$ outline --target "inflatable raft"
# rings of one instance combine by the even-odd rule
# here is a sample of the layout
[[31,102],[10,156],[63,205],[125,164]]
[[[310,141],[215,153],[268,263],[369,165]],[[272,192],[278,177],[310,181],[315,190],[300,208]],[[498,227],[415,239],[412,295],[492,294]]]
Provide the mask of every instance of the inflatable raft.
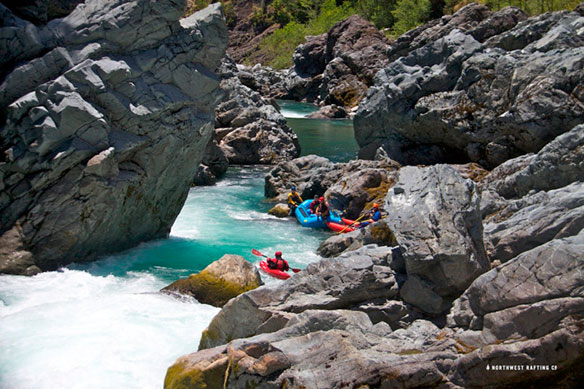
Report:
[[291,276],[288,273],[280,270],[274,269],[270,269],[267,263],[267,262],[262,260],[259,264],[260,266],[260,270],[261,270],[265,273],[273,277],[284,280],[289,278]]
[[[295,215],[300,224],[305,227],[320,228],[326,228],[327,225],[323,219],[313,214],[310,210],[310,204],[314,200],[311,199],[303,201],[295,210]],[[339,215],[335,212],[331,210],[330,215],[328,222],[331,223],[336,223],[342,225],[343,223]]]

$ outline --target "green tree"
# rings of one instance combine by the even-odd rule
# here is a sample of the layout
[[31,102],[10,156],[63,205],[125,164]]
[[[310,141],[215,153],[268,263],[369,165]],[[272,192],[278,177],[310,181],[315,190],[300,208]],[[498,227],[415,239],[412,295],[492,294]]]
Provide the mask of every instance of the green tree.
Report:
[[430,0],[398,0],[395,11],[393,11],[393,15],[396,21],[393,27],[393,31],[395,35],[400,35],[428,21],[431,11],[431,5]]

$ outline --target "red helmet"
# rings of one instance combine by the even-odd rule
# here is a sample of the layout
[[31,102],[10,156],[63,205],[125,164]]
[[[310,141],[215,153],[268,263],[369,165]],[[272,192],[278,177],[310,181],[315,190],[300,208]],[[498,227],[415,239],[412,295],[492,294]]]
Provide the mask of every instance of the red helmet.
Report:
[[373,206],[373,208],[378,208],[379,206],[379,204],[378,203],[374,203]]
[[324,197],[320,197],[319,200],[320,201],[322,201],[320,202],[324,201]]
[[282,256],[282,252],[281,251],[277,251],[276,253],[275,251],[275,256],[277,257],[281,257]]

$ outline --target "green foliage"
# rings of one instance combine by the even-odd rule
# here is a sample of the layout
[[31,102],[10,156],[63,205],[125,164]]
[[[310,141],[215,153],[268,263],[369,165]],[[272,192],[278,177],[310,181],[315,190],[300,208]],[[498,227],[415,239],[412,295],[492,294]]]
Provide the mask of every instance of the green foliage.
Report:
[[398,0],[395,10],[392,12],[396,22],[393,27],[394,34],[398,36],[422,24],[428,20],[431,10],[431,5],[430,0]]
[[[486,5],[493,11],[497,11],[508,6],[515,6],[522,9],[530,16],[537,15],[542,13],[567,9],[573,10],[582,0],[475,0]],[[457,11],[464,6],[470,3],[470,0],[447,0],[443,11],[446,13],[452,13]]]
[[[325,0],[319,3],[313,2],[314,6],[310,17],[306,23],[302,23],[299,21],[291,21],[283,27],[277,30],[271,35],[265,38],[260,45],[260,49],[266,52],[274,59],[268,64],[276,69],[280,69],[288,67],[292,65],[292,55],[296,47],[305,41],[305,36],[310,35],[317,35],[328,31],[333,25],[342,20],[355,13],[350,4],[346,2],[338,6],[335,0]],[[304,0],[297,3],[306,5],[310,1]]]
[[231,27],[235,25],[237,21],[237,12],[234,3],[231,1],[226,1],[222,2],[224,14],[225,15],[226,23],[229,27]]
[[379,29],[391,27],[395,22],[392,12],[395,8],[397,0],[353,0],[353,6],[359,14],[374,24]]

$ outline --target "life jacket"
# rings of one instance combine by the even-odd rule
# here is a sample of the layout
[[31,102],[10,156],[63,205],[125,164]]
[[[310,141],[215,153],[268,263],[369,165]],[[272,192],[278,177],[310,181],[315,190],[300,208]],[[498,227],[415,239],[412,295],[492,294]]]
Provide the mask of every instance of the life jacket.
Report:
[[301,197],[296,191],[293,191],[288,194],[288,202],[289,204],[293,204],[295,205],[300,203],[303,201]]
[[313,200],[311,204],[310,205],[310,209],[313,214],[315,213],[318,208],[319,202],[318,200]]
[[268,258],[268,267],[271,269],[275,269],[283,271],[288,271],[289,268],[287,262],[281,258],[280,259],[274,258]]
[[321,202],[318,207],[318,211],[320,211],[321,215],[327,215],[329,212],[329,208],[326,202]]
[[369,218],[373,220],[373,221],[377,221],[380,220],[382,215],[380,210],[378,209],[371,209],[371,211],[369,213]]

